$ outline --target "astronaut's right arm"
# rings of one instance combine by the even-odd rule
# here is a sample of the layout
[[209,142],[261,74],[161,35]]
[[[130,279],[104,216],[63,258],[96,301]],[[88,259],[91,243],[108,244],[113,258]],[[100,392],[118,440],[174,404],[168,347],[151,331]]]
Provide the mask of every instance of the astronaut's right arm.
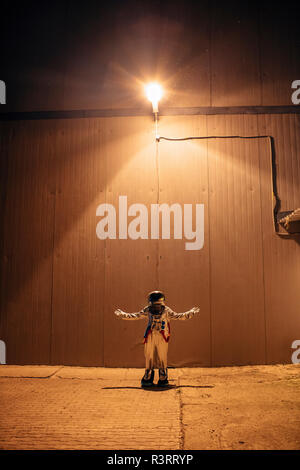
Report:
[[192,318],[195,314],[199,313],[200,309],[199,307],[194,307],[191,309],[187,311],[182,313],[178,313],[173,311],[168,307],[166,307],[166,310],[170,318],[178,320],[186,320]]
[[138,312],[133,313],[129,313],[125,312],[120,309],[115,310],[115,312],[114,312],[118,319],[131,320],[137,320],[143,318],[148,315],[148,307],[145,307],[145,308]]

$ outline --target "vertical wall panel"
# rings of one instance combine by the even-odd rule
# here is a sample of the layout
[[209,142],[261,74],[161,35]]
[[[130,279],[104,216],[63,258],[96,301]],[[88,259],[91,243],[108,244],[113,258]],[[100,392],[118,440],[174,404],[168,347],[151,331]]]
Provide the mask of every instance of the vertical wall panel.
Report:
[[51,3],[46,2],[40,3],[30,2],[32,3],[14,5],[7,2],[8,11],[7,16],[1,11],[4,30],[1,42],[3,49],[1,56],[3,58],[1,79],[6,81],[7,89],[7,100],[6,109],[12,111],[22,110],[27,111],[37,110],[62,109],[63,105],[66,53],[66,20],[68,7],[67,2],[53,0]]
[[259,43],[257,21],[257,8],[255,4],[232,1],[226,3],[226,8],[220,6],[218,2],[214,5],[212,16],[212,28],[211,35],[212,39],[211,50],[211,74],[212,106],[259,105],[261,100],[259,58]]
[[6,181],[6,202],[3,217],[3,226],[4,234],[2,268],[2,285],[1,338],[6,342],[7,354],[7,362],[11,364],[48,364],[50,360],[51,301],[53,222],[54,199],[52,191],[51,169],[53,162],[53,155],[49,130],[46,122],[38,122],[29,121],[12,123],[9,137],[7,158],[8,166]]
[[[174,142],[162,140],[158,145],[159,193],[159,203],[180,204],[184,214],[184,204],[191,204],[193,209],[193,231],[195,228],[196,204],[204,204],[204,246],[199,250],[186,250],[186,242],[191,243],[185,237],[183,220],[183,239],[174,239],[174,219],[171,215],[171,240],[163,240],[160,231],[159,252],[159,286],[165,292],[168,304],[174,311],[181,312],[188,310],[194,306],[200,306],[200,314],[188,321],[172,321],[169,360],[170,364],[179,366],[195,364],[207,366],[211,365],[210,334],[210,308],[209,237],[209,217],[207,171],[207,140]],[[184,118],[180,117],[161,118],[160,133],[169,137],[206,136],[206,117],[190,117]]]
[[262,105],[292,105],[291,96],[293,91],[291,85],[293,81],[299,79],[300,73],[300,64],[299,57],[300,53],[299,34],[299,11],[297,3],[287,5],[284,9],[280,4],[274,3],[270,9],[269,3],[260,5],[260,44],[262,80]]
[[[156,202],[157,186],[155,163],[155,143],[154,124],[150,117],[143,118],[123,118],[108,120],[107,135],[110,143],[107,158],[107,181],[106,196],[107,202],[116,208],[117,216],[117,240],[109,239],[105,240],[106,248],[106,279],[104,333],[104,365],[112,367],[121,365],[144,367],[143,338],[147,323],[146,319],[135,321],[118,320],[113,313],[117,307],[128,312],[134,312],[138,311],[147,305],[147,293],[158,288],[157,281],[157,240],[150,240],[150,212],[151,204]],[[119,239],[119,196],[127,196],[128,208],[131,204],[140,203],[145,205],[148,212],[148,229],[149,239]],[[128,226],[135,216],[128,216]],[[98,243],[105,243],[98,239]]]
[[[299,309],[300,303],[299,281],[300,277],[300,236],[296,235],[290,239],[280,237],[275,234],[272,219],[273,201],[269,190],[271,165],[269,151],[262,141],[260,147],[262,202],[262,222],[263,234],[266,317],[267,363],[290,362],[292,353],[291,344],[295,339],[299,339],[300,323]],[[299,116],[258,116],[259,130],[261,134],[269,134],[274,137],[276,153],[276,164],[278,176],[278,192],[282,201],[281,210],[292,210],[300,206],[300,186],[299,182],[300,166],[299,151],[300,147]]]
[[75,365],[103,365],[103,342],[104,276],[104,247],[96,241],[96,208],[98,204],[105,201],[105,147],[107,143],[103,138],[102,119],[81,119],[61,121],[57,138],[58,142],[55,164],[57,177],[55,217],[55,228],[53,278],[52,329],[52,355],[51,360],[53,364],[61,363]]
[[6,292],[4,279],[5,277],[6,256],[4,252],[4,245],[5,241],[4,226],[5,221],[4,218],[7,195],[7,187],[8,161],[9,147],[8,149],[9,137],[12,132],[12,127],[10,123],[0,122],[0,197],[1,195],[0,204],[0,263],[1,261],[0,270],[0,338],[2,341],[5,334],[6,324],[6,317],[4,308]]
[[[215,139],[208,142],[210,216],[211,296],[212,320],[212,365],[265,363],[265,324],[262,238],[261,233],[259,163],[258,142],[254,140],[228,139]],[[208,120],[208,135],[234,135],[243,134],[245,124],[243,116],[210,116]]]
[[[159,79],[163,81],[167,92],[163,102],[164,106],[211,106],[211,71],[210,67],[211,53],[211,30],[211,1],[204,1],[191,3],[185,2],[173,3],[164,2],[164,17],[155,16],[155,23],[158,28],[153,37],[160,39],[157,54],[158,59],[156,67],[149,67],[146,76],[151,76],[156,68]],[[149,38],[144,45],[144,54],[149,47]],[[139,25],[141,32],[145,29],[142,20]],[[144,63],[144,58],[140,56],[140,63]],[[151,19],[148,24],[151,26]]]

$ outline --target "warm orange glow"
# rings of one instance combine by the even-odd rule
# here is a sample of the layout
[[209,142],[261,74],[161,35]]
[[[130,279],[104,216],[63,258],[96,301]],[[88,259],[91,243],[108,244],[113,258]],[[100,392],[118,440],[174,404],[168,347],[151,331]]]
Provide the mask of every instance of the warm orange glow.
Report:
[[161,98],[163,94],[163,91],[161,86],[156,82],[151,82],[145,86],[145,89],[146,95],[148,99],[152,104],[153,108],[153,112],[156,113],[158,112],[158,103]]

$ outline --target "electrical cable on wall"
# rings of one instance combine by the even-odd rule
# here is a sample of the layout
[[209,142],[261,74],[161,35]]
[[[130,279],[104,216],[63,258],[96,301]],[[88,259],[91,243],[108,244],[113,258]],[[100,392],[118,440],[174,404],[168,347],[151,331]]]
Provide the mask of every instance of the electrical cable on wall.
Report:
[[[170,141],[181,141],[207,139],[258,139],[265,138],[269,139],[270,149],[271,163],[272,191],[273,197],[275,201],[273,209],[273,220],[274,230],[277,235],[283,237],[290,237],[295,234],[299,234],[300,232],[294,232],[288,233],[280,232],[279,229],[278,217],[281,206],[281,201],[278,194],[277,183],[276,158],[274,137],[270,135],[240,136],[241,135],[219,136],[215,135],[211,136],[193,136],[178,138],[171,138],[158,135],[158,103],[163,93],[161,86],[155,82],[151,82],[145,88],[147,98],[151,101],[155,124],[155,135],[157,147],[156,150],[156,154],[157,172],[158,170],[158,144],[161,140]],[[285,216],[280,219],[280,223],[284,223],[287,228],[291,220],[299,220],[299,216],[300,208],[295,211],[288,211],[280,214]]]
[[215,136],[193,136],[178,138],[171,138],[163,136],[159,136],[157,130],[157,113],[155,113],[155,119],[156,141],[158,144],[161,140],[170,141],[179,141],[213,139],[251,139],[268,138],[270,145],[271,164],[272,180],[272,191],[275,202],[273,209],[273,221],[275,233],[279,236],[285,237],[289,237],[300,232],[288,233],[284,233],[279,231],[278,216],[279,211],[281,207],[281,200],[278,195],[277,182],[276,160],[274,136],[268,135],[242,136],[237,135],[223,136],[213,135]]

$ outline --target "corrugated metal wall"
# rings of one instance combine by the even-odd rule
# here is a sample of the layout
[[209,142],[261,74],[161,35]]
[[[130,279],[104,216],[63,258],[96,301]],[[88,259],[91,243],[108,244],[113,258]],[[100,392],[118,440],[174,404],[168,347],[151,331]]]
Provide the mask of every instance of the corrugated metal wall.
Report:
[[[202,314],[187,322],[173,322],[169,354],[170,365],[218,365],[290,362],[292,341],[296,339],[300,328],[300,260],[299,239],[281,239],[274,233],[270,151],[268,139],[214,139],[155,143],[154,124],[150,117],[107,118],[1,122],[2,237],[0,338],[7,343],[7,363],[100,365],[111,366],[143,366],[142,340],[145,322],[117,322],[112,312],[117,307],[133,312],[145,305],[145,296],[150,290],[159,288],[165,291],[168,304],[178,312],[199,304]],[[223,135],[273,135],[275,139],[279,192],[283,210],[290,210],[300,206],[299,115],[164,116],[159,120],[160,134],[172,137]],[[155,203],[204,204],[205,214],[204,247],[198,251],[185,251],[185,240],[101,240],[96,237],[96,207],[105,201],[118,208],[118,195],[128,195],[128,204],[144,203],[150,213],[150,205]]]

